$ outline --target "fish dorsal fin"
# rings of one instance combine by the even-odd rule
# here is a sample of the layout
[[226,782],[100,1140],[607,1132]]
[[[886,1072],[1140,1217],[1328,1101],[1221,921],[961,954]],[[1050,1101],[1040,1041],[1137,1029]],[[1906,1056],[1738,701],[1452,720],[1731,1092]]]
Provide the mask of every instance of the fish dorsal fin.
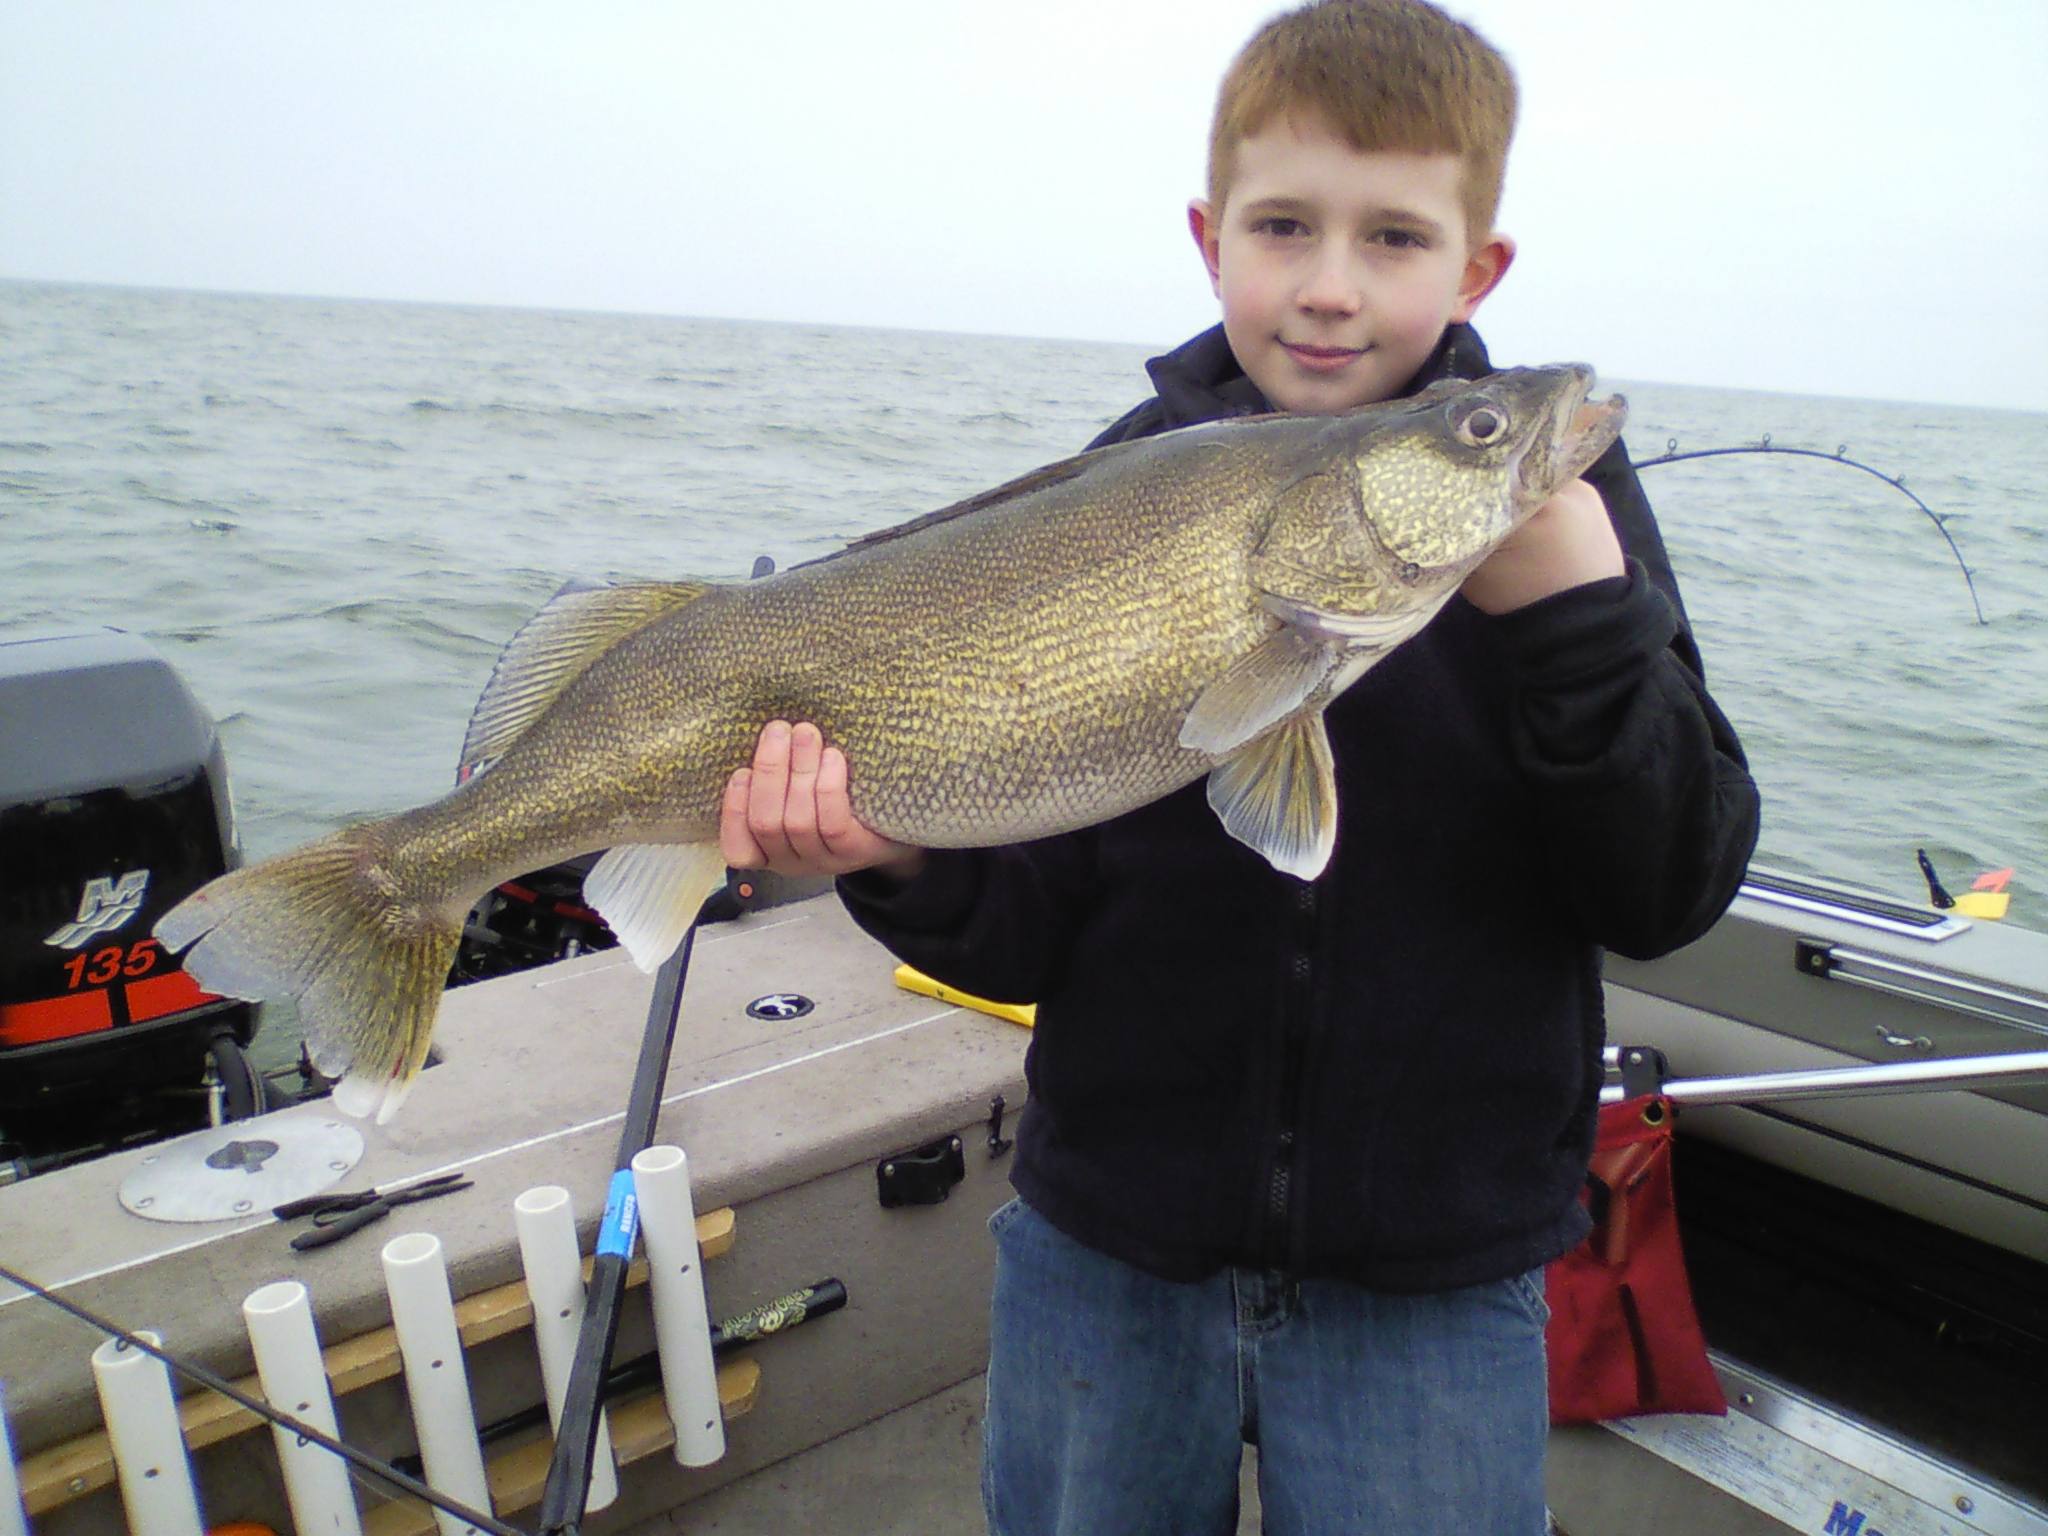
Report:
[[859,537],[838,550],[805,564],[820,564],[960,518],[997,503],[1025,496],[1059,485],[1082,474],[1105,455],[1123,446],[1115,443],[1040,468],[1004,484],[947,507]]
[[1220,757],[1235,751],[1300,707],[1334,670],[1341,652],[1340,646],[1291,622],[1281,627],[1201,692],[1178,733],[1181,747]]
[[462,750],[457,781],[464,780],[503,754],[563,692],[599,653],[657,618],[711,590],[710,583],[639,583],[616,585],[572,579],[517,632],[501,654],[472,715]]
[[675,949],[694,922],[703,903],[726,878],[726,866],[716,843],[621,845],[606,852],[584,880],[583,896],[602,916],[642,972],[655,972]]
[[1300,717],[1259,739],[1211,771],[1206,796],[1229,834],[1261,854],[1277,869],[1305,880],[1315,879],[1327,865],[1336,835],[1337,807],[1333,760],[1321,711]]

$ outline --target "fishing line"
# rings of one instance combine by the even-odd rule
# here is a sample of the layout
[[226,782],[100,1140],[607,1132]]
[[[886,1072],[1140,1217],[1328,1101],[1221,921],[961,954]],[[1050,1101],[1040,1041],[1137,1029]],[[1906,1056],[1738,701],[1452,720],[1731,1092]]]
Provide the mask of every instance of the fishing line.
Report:
[[388,1487],[420,1499],[493,1536],[531,1536],[526,1532],[474,1509],[415,1480],[384,1461],[329,1436],[317,1428],[246,1393],[212,1371],[182,1359],[1,1265],[0,1277],[129,1346],[159,1360],[173,1370],[268,1421],[366,1471]]
[[1661,466],[1690,459],[1753,454],[1804,457],[1843,465],[1869,474],[1908,497],[1934,525],[1947,543],[1968,586],[1979,625],[1987,625],[1971,572],[1946,525],[1952,515],[1937,513],[1900,478],[1848,457],[1846,445],[1841,445],[1831,454],[1815,449],[1774,446],[1769,434],[1765,434],[1758,444],[1678,452],[1678,438],[1667,439],[1667,450],[1663,455],[1631,463],[1633,469]]

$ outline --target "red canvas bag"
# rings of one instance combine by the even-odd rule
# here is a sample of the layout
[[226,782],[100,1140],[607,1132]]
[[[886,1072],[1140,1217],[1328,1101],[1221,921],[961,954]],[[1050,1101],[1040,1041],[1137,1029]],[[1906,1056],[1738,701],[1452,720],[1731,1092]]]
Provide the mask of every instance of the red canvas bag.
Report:
[[1668,1099],[1646,1095],[1602,1107],[1586,1196],[1595,1226],[1586,1241],[1547,1268],[1547,1296],[1552,1314],[1547,1333],[1552,1424],[1577,1424],[1650,1413],[1726,1413],[1727,1403],[1710,1364],[1687,1281],[1673,1197],[1671,1163],[1673,1114]]

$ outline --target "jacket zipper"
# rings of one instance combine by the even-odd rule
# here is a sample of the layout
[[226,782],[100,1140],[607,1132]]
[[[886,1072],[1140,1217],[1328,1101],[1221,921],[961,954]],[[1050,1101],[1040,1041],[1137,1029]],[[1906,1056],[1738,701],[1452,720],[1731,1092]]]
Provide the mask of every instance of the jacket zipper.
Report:
[[1275,1138],[1267,1191],[1263,1248],[1268,1268],[1285,1269],[1290,1256],[1290,1223],[1294,1163],[1313,996],[1316,893],[1314,885],[1303,884],[1296,897],[1287,989],[1283,1004],[1283,1051],[1280,1123]]

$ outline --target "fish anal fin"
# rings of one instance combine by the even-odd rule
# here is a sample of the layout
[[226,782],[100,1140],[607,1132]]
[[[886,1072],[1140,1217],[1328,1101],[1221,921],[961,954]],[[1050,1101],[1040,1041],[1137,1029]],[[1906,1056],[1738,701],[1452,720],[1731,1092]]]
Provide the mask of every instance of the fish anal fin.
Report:
[[472,714],[461,753],[460,780],[501,756],[602,652],[659,617],[711,591],[710,583],[640,583],[615,585],[572,580],[514,635],[502,652]]
[[1338,817],[1333,759],[1321,711],[1299,717],[1254,742],[1212,770],[1208,778],[1207,799],[1230,835],[1260,853],[1277,869],[1308,881],[1323,873],[1333,849]]
[[1341,647],[1295,624],[1284,624],[1203,691],[1180,728],[1179,745],[1217,757],[1229,755],[1301,707],[1336,667]]
[[726,866],[716,843],[620,845],[606,852],[584,880],[583,897],[600,913],[641,971],[652,973],[671,955],[695,920],[701,906],[726,878]]

